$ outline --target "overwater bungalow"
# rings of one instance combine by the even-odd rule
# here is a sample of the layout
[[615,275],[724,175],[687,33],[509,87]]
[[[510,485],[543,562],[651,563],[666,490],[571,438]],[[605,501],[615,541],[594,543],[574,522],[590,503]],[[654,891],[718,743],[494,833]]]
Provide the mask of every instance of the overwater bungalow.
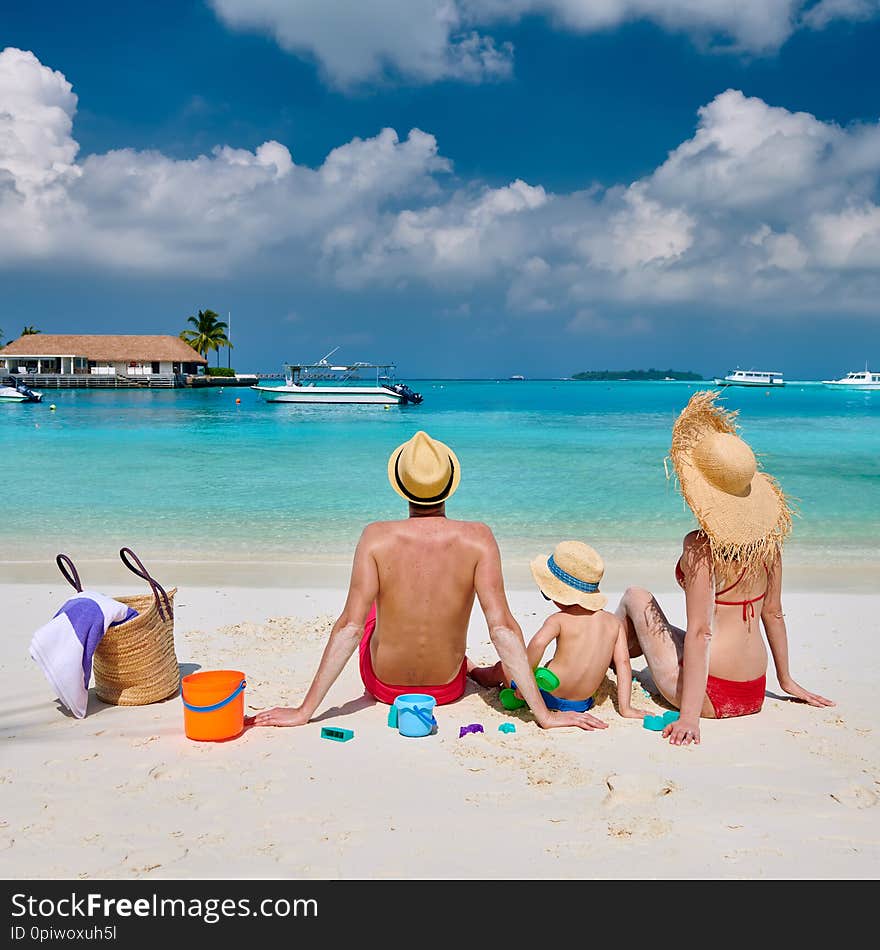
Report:
[[171,387],[187,385],[187,378],[197,375],[200,367],[206,367],[208,361],[179,337],[168,335],[63,335],[36,333],[21,336],[0,349],[0,374],[22,377],[43,388],[156,386]]

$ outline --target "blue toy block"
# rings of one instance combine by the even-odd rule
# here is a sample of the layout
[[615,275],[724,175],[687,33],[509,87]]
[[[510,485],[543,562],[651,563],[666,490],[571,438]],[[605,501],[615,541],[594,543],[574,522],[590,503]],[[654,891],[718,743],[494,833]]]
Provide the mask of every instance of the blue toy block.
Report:
[[354,734],[353,730],[336,727],[322,727],[321,732],[321,738],[329,739],[340,742],[345,742],[353,738]]
[[673,710],[669,710],[661,716],[645,716],[643,719],[643,728],[655,731],[661,731],[669,724],[677,720],[681,714],[677,711]]

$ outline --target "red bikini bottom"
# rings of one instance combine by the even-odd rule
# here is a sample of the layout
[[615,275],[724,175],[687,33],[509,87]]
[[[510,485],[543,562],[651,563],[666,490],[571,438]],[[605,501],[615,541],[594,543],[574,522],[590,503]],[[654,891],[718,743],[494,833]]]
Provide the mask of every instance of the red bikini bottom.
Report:
[[766,675],[750,681],[736,681],[719,678],[709,675],[707,679],[706,692],[717,718],[727,718],[753,714],[761,710],[765,695]]
[[370,642],[376,627],[376,605],[374,602],[368,615],[359,648],[360,673],[365,689],[379,701],[391,705],[399,695],[414,693],[424,693],[434,697],[438,706],[450,703],[462,696],[465,690],[467,671],[467,660],[463,659],[461,668],[453,680],[446,684],[423,686],[387,684],[378,679],[373,669],[370,647]]

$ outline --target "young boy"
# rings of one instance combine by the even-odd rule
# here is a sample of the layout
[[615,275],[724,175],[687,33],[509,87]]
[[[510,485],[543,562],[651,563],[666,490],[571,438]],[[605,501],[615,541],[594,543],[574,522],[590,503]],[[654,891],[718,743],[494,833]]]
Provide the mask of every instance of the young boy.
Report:
[[[625,628],[615,615],[604,610],[607,599],[599,590],[599,583],[604,573],[604,562],[592,547],[577,541],[562,541],[551,556],[542,555],[530,562],[531,571],[543,596],[554,603],[558,611],[549,616],[528,643],[527,654],[546,705],[555,710],[587,711],[594,705],[593,696],[612,664],[616,672],[619,714],[626,718],[642,719],[646,714],[631,707],[632,672]],[[502,686],[500,699],[507,709],[514,709],[526,705],[517,692],[515,682],[507,682],[501,661],[490,667],[476,667],[470,670],[470,676],[483,687]],[[544,666],[540,666],[546,649],[555,640],[554,657]]]

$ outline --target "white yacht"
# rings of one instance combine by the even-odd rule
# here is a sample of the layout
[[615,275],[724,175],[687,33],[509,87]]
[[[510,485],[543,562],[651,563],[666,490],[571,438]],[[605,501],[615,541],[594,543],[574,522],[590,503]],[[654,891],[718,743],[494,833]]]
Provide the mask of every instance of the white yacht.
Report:
[[853,371],[838,379],[822,381],[824,386],[835,389],[866,391],[880,390],[880,373],[870,372],[867,367],[862,371]]
[[714,384],[728,386],[733,385],[772,388],[779,387],[784,385],[783,373],[771,371],[743,370],[738,368],[722,378],[715,378]]
[[14,377],[9,377],[0,383],[0,402],[11,403],[38,402],[42,401],[42,392],[30,389]]
[[358,362],[345,365],[333,365],[327,360],[337,351],[337,347],[316,363],[285,364],[285,383],[279,386],[255,385],[251,387],[268,403],[405,405],[422,403],[422,396],[408,386],[394,380],[394,364]]

